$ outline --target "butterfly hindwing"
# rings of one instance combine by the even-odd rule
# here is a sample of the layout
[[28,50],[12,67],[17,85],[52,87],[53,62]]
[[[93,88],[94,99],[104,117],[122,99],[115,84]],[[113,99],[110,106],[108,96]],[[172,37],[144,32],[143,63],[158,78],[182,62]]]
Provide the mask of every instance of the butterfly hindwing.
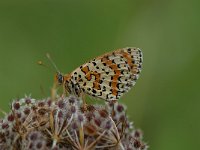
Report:
[[[142,53],[140,49],[138,48],[122,48],[124,49],[119,49],[109,53],[107,53],[92,60],[76,69],[76,70],[72,72],[72,78],[75,80],[74,82],[78,83],[83,92],[92,96],[95,97],[109,101],[112,100],[117,100],[133,86],[134,86],[136,81],[138,78],[140,71],[141,73],[142,57]],[[74,76],[76,76],[76,81],[74,78]]]

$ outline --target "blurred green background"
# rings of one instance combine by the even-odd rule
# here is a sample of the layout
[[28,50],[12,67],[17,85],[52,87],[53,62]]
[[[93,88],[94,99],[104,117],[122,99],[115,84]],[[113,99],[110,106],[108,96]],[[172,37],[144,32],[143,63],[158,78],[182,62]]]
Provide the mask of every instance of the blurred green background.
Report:
[[[128,113],[137,128],[141,128],[144,132],[145,141],[150,145],[150,150],[183,150],[198,149],[200,146],[200,98],[199,90],[200,80],[200,14],[200,1],[172,0],[165,1],[155,0],[99,0],[38,0],[20,1],[0,0],[0,92],[0,108],[8,112],[10,102],[15,98],[22,97],[26,94],[31,94],[36,98],[41,98],[49,95],[51,86],[53,82],[53,73],[47,69],[37,65],[36,61],[41,60],[48,64],[45,54],[49,52],[59,68],[64,73],[68,73],[80,65],[94,57],[115,49],[130,46],[140,47],[143,51],[144,57],[143,71],[135,87],[119,101],[128,105]],[[41,86],[44,91],[42,93]]]

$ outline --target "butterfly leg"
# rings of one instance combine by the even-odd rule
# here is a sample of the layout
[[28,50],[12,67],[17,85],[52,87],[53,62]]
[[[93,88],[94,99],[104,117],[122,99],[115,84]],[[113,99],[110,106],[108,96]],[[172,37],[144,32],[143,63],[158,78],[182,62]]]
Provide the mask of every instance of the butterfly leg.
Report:
[[63,86],[63,92],[61,97],[64,97],[62,98],[66,97],[67,93],[67,91],[65,87],[65,84],[61,85]]
[[105,99],[106,103],[107,101],[110,106],[114,105],[117,101],[118,100],[106,100]]
[[51,89],[51,96],[52,100],[55,100],[56,99],[57,91],[57,86],[55,82],[54,83]]
[[108,101],[108,105],[109,105],[112,107],[112,111],[111,115],[114,116],[115,116],[115,109],[114,111],[115,106],[116,102],[117,104],[117,100],[106,100],[107,103]]
[[87,111],[88,107],[88,104],[86,102],[84,93],[83,95],[82,93],[81,97],[83,104],[82,102],[81,110],[83,111]]
[[[59,94],[57,94],[58,86],[57,82],[54,82],[54,83],[51,89],[51,96],[52,100],[55,100],[57,95]],[[65,88],[65,86],[63,83],[62,87],[63,85],[63,92],[61,96],[62,98],[66,97],[67,92]]]

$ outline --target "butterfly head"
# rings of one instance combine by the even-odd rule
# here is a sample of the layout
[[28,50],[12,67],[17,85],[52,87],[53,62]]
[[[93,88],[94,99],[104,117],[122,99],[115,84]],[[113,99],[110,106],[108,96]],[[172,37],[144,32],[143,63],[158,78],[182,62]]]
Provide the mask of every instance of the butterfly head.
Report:
[[58,84],[61,85],[63,84],[64,80],[64,76],[59,72],[57,72],[56,76],[55,74],[55,79]]

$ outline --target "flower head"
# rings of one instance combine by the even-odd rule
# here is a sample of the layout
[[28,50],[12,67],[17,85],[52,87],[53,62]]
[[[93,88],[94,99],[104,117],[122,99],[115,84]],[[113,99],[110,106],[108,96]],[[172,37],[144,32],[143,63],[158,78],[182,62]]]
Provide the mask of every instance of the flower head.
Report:
[[73,149],[78,150],[91,150],[95,149],[110,150],[145,150],[149,147],[142,141],[142,132],[134,128],[132,122],[129,121],[126,112],[126,107],[120,103],[101,105],[89,105],[87,110],[82,111],[82,105],[76,97],[71,96],[69,97],[57,97],[55,101],[53,101],[48,98],[42,100],[38,100],[28,97],[23,98],[12,102],[10,111],[4,118],[0,119],[0,147],[3,149],[14,149],[12,150],[29,149],[39,150],[48,149],[56,150],[58,149],[69,150]]

